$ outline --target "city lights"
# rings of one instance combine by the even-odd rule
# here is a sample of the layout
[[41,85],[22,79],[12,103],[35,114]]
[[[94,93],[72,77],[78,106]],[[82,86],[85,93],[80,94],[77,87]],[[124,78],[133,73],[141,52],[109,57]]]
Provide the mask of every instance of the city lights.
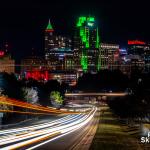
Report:
[[51,149],[58,150],[112,150],[132,150],[130,149],[145,150],[150,149],[150,58],[149,15],[148,11],[150,5],[145,2],[137,3],[115,1],[109,3],[97,0],[83,2],[79,1],[68,0],[64,1],[41,1],[26,3],[22,1],[20,3],[13,1],[7,2],[1,1],[0,16],[1,20],[0,27],[0,150],[47,150]]
[[50,19],[46,29],[46,32],[53,32],[54,31],[50,21]]
[[[95,107],[93,107],[91,111],[86,115],[81,115],[81,114],[70,117],[65,117],[49,123],[42,124],[38,126],[35,126],[25,127],[21,129],[20,128],[10,131],[5,130],[1,132],[0,131],[0,135],[4,135],[2,140],[1,138],[0,141],[0,145],[1,149],[13,149],[22,148],[26,146],[28,146],[32,148],[30,149],[34,149],[34,147],[39,147],[39,146],[44,144],[46,142],[43,141],[51,141],[48,139],[54,140],[56,140],[55,139],[70,133],[86,125],[93,117],[96,112],[97,108]],[[42,142],[43,144],[39,144],[36,142]],[[38,144],[35,146],[32,145],[36,143]],[[10,137],[6,136],[10,134]],[[9,145],[9,146],[6,145],[10,144]],[[15,134],[15,138],[14,136]]]
[[[84,72],[85,72],[90,68],[96,70],[98,70],[100,69],[99,54],[99,42],[100,44],[98,28],[95,24],[95,18],[93,17],[79,17],[78,21],[76,26],[79,31],[80,34],[79,35],[83,46],[80,48],[79,53],[81,53],[81,57],[78,59],[80,59],[80,63]],[[93,49],[98,49],[94,51],[98,53],[93,53],[93,56],[90,54],[93,58],[92,57],[89,61],[89,51],[87,50],[93,51]],[[94,43],[94,39],[96,40],[95,45],[93,45]],[[92,66],[93,63],[95,68],[95,69]],[[90,64],[89,62],[94,62]]]
[[142,41],[136,40],[131,40],[133,41],[128,40],[128,45],[145,45],[146,43]]
[[0,51],[0,57],[4,56],[4,51]]

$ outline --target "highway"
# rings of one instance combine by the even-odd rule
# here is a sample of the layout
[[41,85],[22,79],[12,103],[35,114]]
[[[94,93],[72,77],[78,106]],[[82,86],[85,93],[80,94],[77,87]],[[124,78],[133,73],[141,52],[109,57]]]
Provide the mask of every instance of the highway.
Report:
[[93,106],[91,109],[91,111],[85,114],[82,113],[78,114],[73,114],[67,115],[59,119],[57,119],[53,121],[49,121],[44,123],[40,123],[35,125],[31,125],[23,127],[5,130],[1,130],[0,133],[0,149],[2,150],[17,149],[21,149],[21,150],[25,149],[29,150],[36,149],[43,149],[41,150],[49,149],[53,150],[61,149],[59,150],[68,149],[73,149],[73,147],[79,143],[82,137],[92,128],[96,125],[96,121],[97,107]]

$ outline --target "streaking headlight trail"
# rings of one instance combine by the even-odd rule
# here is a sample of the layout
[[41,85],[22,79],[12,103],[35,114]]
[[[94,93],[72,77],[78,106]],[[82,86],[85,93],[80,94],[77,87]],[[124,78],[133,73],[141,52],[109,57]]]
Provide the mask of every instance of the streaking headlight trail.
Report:
[[29,150],[34,149],[45,144],[61,137],[65,136],[65,135],[75,131],[87,124],[93,117],[96,111],[97,111],[97,107],[95,107],[93,106],[91,110],[88,114],[81,114],[73,115],[69,115],[60,119],[46,123],[22,128],[18,128],[10,130],[4,130],[0,132],[0,137],[1,135],[0,142],[0,148],[1,150],[16,149],[24,148]]

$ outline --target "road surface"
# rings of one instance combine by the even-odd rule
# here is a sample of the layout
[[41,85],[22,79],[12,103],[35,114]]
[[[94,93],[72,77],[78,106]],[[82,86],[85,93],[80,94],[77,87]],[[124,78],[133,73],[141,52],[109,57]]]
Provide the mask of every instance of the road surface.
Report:
[[87,132],[96,126],[97,114],[97,107],[93,106],[90,112],[86,114],[78,114],[66,115],[66,116],[56,120],[39,124],[35,125],[32,125],[20,128],[5,130],[1,130],[0,133],[0,149],[3,150],[14,149],[18,149],[22,150],[26,149],[30,150],[34,149],[45,150],[49,149],[54,150],[59,150],[74,149],[79,142],[80,142]]

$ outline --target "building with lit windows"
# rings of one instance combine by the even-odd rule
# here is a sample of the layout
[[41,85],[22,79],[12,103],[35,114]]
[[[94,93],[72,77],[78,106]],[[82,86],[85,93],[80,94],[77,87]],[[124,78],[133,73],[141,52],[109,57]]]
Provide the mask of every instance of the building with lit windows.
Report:
[[100,57],[99,56],[100,60],[100,68],[103,69],[109,69],[113,70],[114,69],[118,69],[119,61],[120,60],[119,53],[119,45],[117,44],[111,44],[105,43],[101,43],[100,46],[100,55],[99,53]]
[[47,81],[49,79],[48,76],[48,69],[46,60],[36,56],[31,56],[29,57],[28,57],[24,59],[22,59],[21,64],[21,76],[27,79],[32,78],[36,80]]
[[[31,56],[26,58],[21,61],[21,77],[27,79],[32,78],[36,80],[44,82],[50,80],[56,80],[60,82],[60,83],[64,82],[72,86],[73,85],[75,85],[77,80],[77,76],[75,70],[74,72],[72,67],[71,69],[57,70],[49,69],[49,65],[48,67],[47,62],[45,59],[35,56]],[[71,66],[70,64],[71,62],[68,58],[68,61],[70,61],[69,64],[66,64],[66,67],[70,67]]]
[[53,70],[60,70],[69,69],[73,67],[74,66],[68,66],[73,64],[73,55],[71,47],[72,46],[72,42],[70,38],[62,36],[59,35],[59,36],[54,33],[54,30],[51,24],[50,19],[49,22],[45,31],[45,58],[47,61],[49,67]]
[[132,40],[128,41],[128,55],[127,57],[130,62],[132,66],[132,68],[137,67],[140,69],[145,71],[148,72],[150,71],[150,45],[143,41],[135,40],[130,41]]
[[8,55],[8,52],[3,50],[0,50],[0,72],[15,73],[15,60],[12,59],[9,53]]
[[73,86],[76,85],[77,81],[77,77],[78,79],[77,74],[75,71],[49,71],[49,79],[52,80],[56,80],[61,83],[65,83],[69,85],[69,86]]
[[145,66],[145,70],[146,72],[150,72],[150,44],[147,44],[147,46],[145,46],[144,51],[144,58]]
[[146,43],[142,41],[136,40],[131,40],[133,41],[129,40],[128,43],[128,55],[136,55],[143,56],[144,54],[144,50],[146,46]]
[[85,72],[96,72],[100,69],[99,58],[99,33],[96,21],[94,17],[88,17],[82,16],[84,17],[79,17],[77,21],[76,26],[74,40],[74,59],[76,68],[75,69],[84,71]]

